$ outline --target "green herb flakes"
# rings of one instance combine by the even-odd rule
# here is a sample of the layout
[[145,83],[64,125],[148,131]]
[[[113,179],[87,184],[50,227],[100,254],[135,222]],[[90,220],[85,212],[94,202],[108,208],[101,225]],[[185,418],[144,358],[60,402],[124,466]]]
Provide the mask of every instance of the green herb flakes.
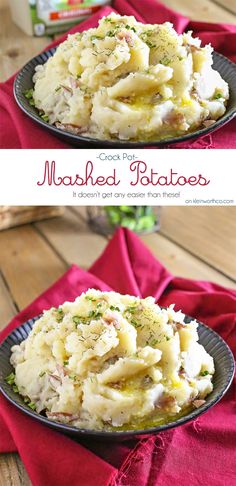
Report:
[[120,308],[118,307],[116,307],[112,305],[110,306],[110,310],[115,311],[116,311],[120,312]]
[[85,300],[93,302],[96,302],[97,300],[97,299],[91,296],[87,295],[85,296]]
[[45,114],[44,114],[42,116],[41,114],[41,118],[46,122],[49,122],[49,116]]
[[216,100],[222,98],[222,94],[220,93],[216,93],[213,98],[214,99]]
[[11,386],[15,384],[15,375],[12,371],[12,373],[6,377],[5,381]]
[[33,99],[33,88],[30,89],[24,92],[25,99],[26,98],[30,100],[32,97]]
[[28,404],[28,408],[29,406],[34,412],[36,409],[36,404],[34,402],[30,401]]
[[205,376],[209,375],[209,373],[206,369],[204,372],[203,370],[200,374],[200,376]]
[[64,317],[64,313],[62,309],[61,308],[57,308],[59,309],[56,309],[56,319],[57,323],[61,323],[62,322]]

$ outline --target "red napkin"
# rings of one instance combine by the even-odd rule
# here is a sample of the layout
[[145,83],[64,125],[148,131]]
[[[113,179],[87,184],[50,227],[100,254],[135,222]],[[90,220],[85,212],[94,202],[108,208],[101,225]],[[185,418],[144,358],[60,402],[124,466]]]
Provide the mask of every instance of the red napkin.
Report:
[[[223,24],[216,24],[200,22],[191,22],[188,18],[176,13],[163,5],[157,0],[118,0],[114,0],[113,5],[115,11],[123,15],[133,15],[140,21],[147,23],[160,23],[166,21],[172,22],[179,33],[185,30],[193,30],[194,34],[202,39],[203,45],[211,43],[215,49],[236,63],[236,26]],[[14,76],[6,82],[1,84],[0,89],[0,148],[69,148],[71,146],[61,141],[55,137],[47,133],[47,131],[39,127],[20,111],[15,102],[13,96],[13,86]],[[211,135],[207,135],[196,141],[179,144],[170,148],[236,148],[236,119]],[[109,14],[113,9],[109,7],[105,7],[87,20],[73,28],[69,33],[73,33],[97,26],[98,19]],[[52,44],[56,45],[66,38],[67,34]]]
[[[204,484],[208,486],[223,486],[235,484],[236,472],[235,450],[236,438],[235,404],[236,388],[234,384],[221,402],[195,421],[183,426],[143,440],[120,443],[74,441],[38,423],[22,413],[0,396],[0,452],[18,450],[24,462],[34,486],[72,486],[93,486],[95,482],[97,486],[168,486],[172,484],[184,486]],[[73,300],[77,295],[91,287],[103,290],[113,289],[120,292],[144,296],[153,295],[163,307],[176,302],[176,308],[203,321],[218,332],[228,343],[236,356],[236,292],[208,282],[199,282],[173,276],[152,255],[136,236],[127,230],[119,229],[102,254],[88,273],[73,265],[61,279],[17,316],[1,334],[1,340],[16,326],[51,306],[56,306],[66,300]]]

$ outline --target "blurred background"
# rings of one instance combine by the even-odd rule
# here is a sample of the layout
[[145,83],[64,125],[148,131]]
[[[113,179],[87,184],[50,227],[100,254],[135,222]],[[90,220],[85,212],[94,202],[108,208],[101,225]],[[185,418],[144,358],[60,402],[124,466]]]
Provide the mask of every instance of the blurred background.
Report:
[[[36,28],[37,34],[43,35],[39,37],[26,35],[32,30],[32,16],[35,23],[35,13],[32,9],[35,9],[35,0],[0,0],[0,22],[1,26],[0,37],[0,81],[5,81],[29,60],[46,47],[58,34],[50,30],[50,36],[46,35],[40,22],[40,28]],[[236,0],[199,0],[195,1],[187,0],[162,0],[163,4],[187,16],[193,20],[236,24]],[[61,5],[60,9],[70,8],[74,7],[74,0],[61,0],[58,2],[51,2],[51,3]],[[112,3],[108,0],[78,0],[77,3],[86,2],[86,4],[103,4]],[[55,30],[59,31],[70,28],[68,24],[59,25]],[[48,1],[40,0],[39,4],[51,4]],[[21,25],[21,29],[13,22],[12,17],[14,17],[16,22]],[[71,19],[72,23],[78,22],[78,18]],[[31,5],[31,14],[29,7],[30,3]]]

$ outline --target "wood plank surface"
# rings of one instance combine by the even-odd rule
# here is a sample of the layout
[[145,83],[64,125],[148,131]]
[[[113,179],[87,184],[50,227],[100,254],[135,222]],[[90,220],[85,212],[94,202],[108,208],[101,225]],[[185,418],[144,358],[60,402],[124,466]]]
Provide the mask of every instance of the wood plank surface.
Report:
[[164,207],[161,225],[161,234],[165,236],[202,260],[236,282],[236,261],[235,257],[236,241],[236,207]]
[[59,218],[55,218],[51,220],[40,222],[35,225],[38,229],[68,264],[69,265],[74,263],[85,269],[89,267],[103,250],[106,244],[106,239],[99,235],[91,232],[83,218],[78,214],[74,213],[71,209],[67,208],[64,216]]
[[159,259],[168,270],[174,275],[197,280],[205,280],[217,283],[217,284],[222,285],[228,288],[236,288],[236,283],[229,278],[226,277],[203,261],[200,261],[197,256],[193,255],[186,250],[181,248],[175,243],[167,239],[161,234],[156,233],[141,237],[143,241],[149,248],[157,259]]
[[8,289],[3,277],[0,272],[0,332],[12,318],[16,313],[18,309],[17,308],[14,303],[13,298]]
[[25,469],[24,466],[17,453],[13,453],[11,454],[1,454],[0,459],[0,486],[30,486],[31,482]]
[[219,5],[225,9],[226,9],[232,13],[236,14],[236,4],[235,0],[211,0],[217,5]]
[[[212,0],[199,0],[195,1],[187,0],[162,0],[162,3],[176,11],[177,11],[188,17],[192,20],[208,22],[212,22],[229,23],[236,24],[236,15],[230,12],[223,7],[223,0],[222,1],[222,6],[220,3],[218,4]],[[234,0],[231,1],[234,2]]]
[[32,226],[28,225],[20,227],[4,231],[0,233],[0,267],[5,279],[8,283],[15,301],[20,309],[26,306],[48,287],[63,274],[67,267]]

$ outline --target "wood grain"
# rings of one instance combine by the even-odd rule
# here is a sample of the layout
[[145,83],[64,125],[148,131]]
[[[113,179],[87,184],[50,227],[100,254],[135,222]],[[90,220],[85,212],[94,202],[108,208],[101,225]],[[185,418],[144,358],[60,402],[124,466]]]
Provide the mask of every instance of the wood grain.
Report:
[[205,280],[217,283],[229,288],[236,288],[236,284],[231,279],[226,277],[216,270],[205,263],[199,260],[197,256],[194,256],[186,250],[179,247],[179,246],[162,235],[157,233],[148,235],[141,238],[146,245],[150,248],[155,257],[159,259],[168,270],[174,275],[197,280]]
[[58,218],[48,221],[44,221],[36,224],[36,226],[39,230],[68,264],[74,263],[83,268],[87,269],[102,252],[106,244],[106,239],[99,235],[91,232],[84,219],[70,209],[67,208],[64,217]]
[[165,207],[163,211],[161,230],[161,234],[190,252],[191,253],[229,278],[236,281],[236,261],[235,257],[236,239],[236,207]]
[[55,281],[59,278],[66,269],[66,266],[50,247],[32,226],[27,225],[22,227],[12,229],[0,233],[0,267],[5,279],[8,283],[15,301],[20,309],[26,306]]
[[10,454],[1,454],[0,461],[0,486],[29,486],[32,484],[29,478],[22,462],[19,458],[18,454],[14,453]]
[[235,0],[211,0],[217,5],[219,5],[225,9],[229,10],[232,13],[236,14],[236,4]]
[[0,273],[0,330],[3,329],[16,313],[17,309],[13,301],[13,299],[5,283],[2,275]]
[[[232,13],[228,11],[222,6],[218,4],[211,0],[200,0],[196,1],[186,0],[164,0],[163,3],[167,6],[179,12],[193,20],[209,22],[233,23],[234,25],[236,22],[236,16]],[[222,0],[222,5],[224,1]],[[231,1],[234,2],[234,0]]]

